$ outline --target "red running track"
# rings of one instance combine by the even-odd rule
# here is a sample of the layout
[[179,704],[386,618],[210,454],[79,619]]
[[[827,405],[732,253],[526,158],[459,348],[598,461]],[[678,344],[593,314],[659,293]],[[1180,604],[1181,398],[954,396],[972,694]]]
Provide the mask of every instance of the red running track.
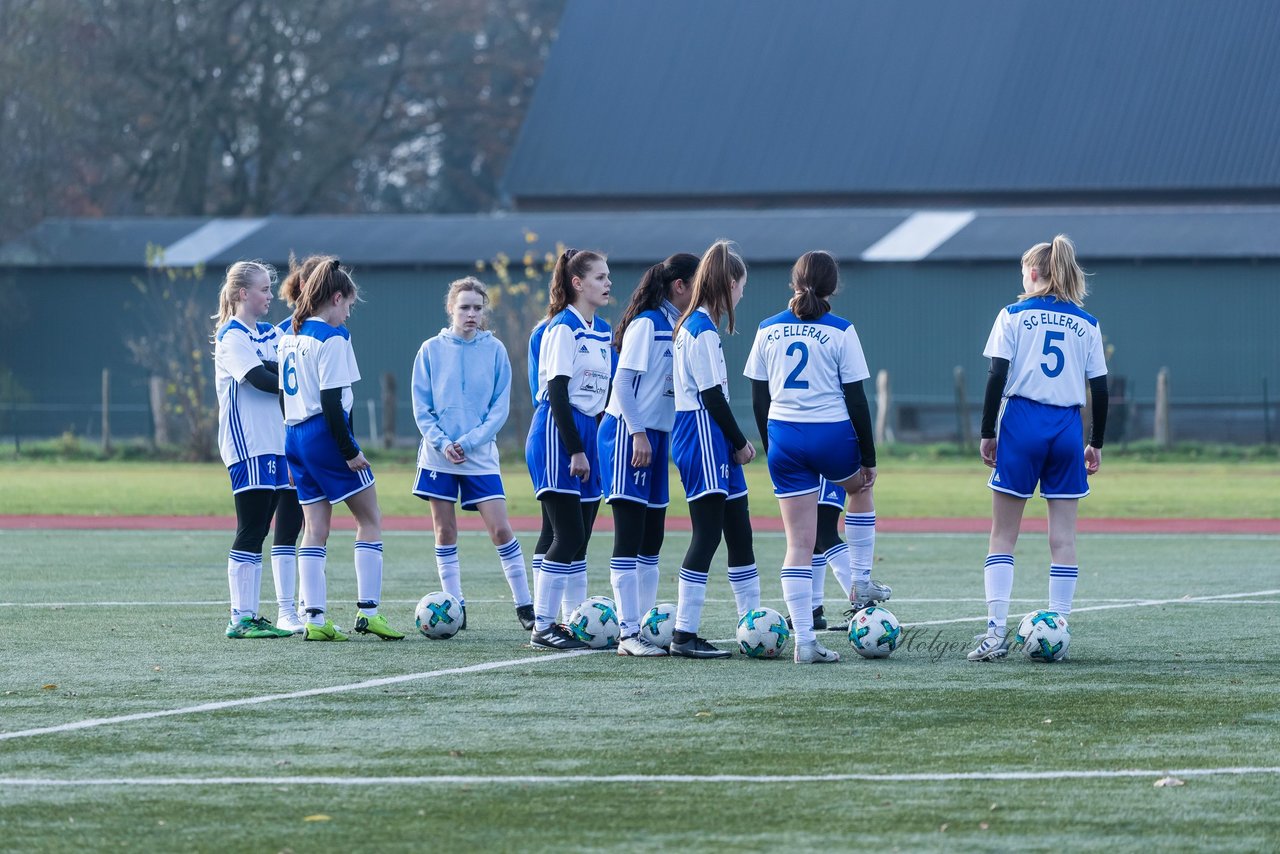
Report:
[[[22,530],[206,530],[235,531],[234,517],[206,516],[102,516],[80,515],[0,515],[0,529]],[[1078,526],[1081,533],[1214,534],[1249,534],[1280,535],[1280,519],[1080,518]],[[882,517],[877,520],[877,531],[884,533],[988,533],[991,519],[982,517],[942,518],[902,518]],[[383,517],[383,529],[390,531],[431,531],[430,517],[422,515]],[[780,517],[753,517],[753,529],[764,532],[782,532]],[[540,517],[525,516],[511,518],[513,529],[523,532],[540,530]],[[458,514],[459,530],[484,531],[482,520],[475,514]],[[342,513],[333,517],[333,528],[341,530],[354,529],[354,519]],[[1045,519],[1025,519],[1022,526],[1024,532],[1045,532]],[[667,520],[668,531],[688,531],[689,518],[672,517]],[[594,528],[598,531],[612,531],[612,519],[609,513],[601,513]]]

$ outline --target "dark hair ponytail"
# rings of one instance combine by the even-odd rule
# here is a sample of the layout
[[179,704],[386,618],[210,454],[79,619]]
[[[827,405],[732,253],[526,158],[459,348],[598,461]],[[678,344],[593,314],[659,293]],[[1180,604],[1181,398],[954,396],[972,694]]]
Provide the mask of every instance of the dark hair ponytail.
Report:
[[547,320],[552,318],[574,302],[574,293],[571,282],[574,277],[585,278],[592,263],[606,260],[603,254],[589,250],[566,249],[557,260],[549,288],[549,302]]
[[678,253],[647,269],[633,293],[629,304],[615,327],[613,347],[620,352],[625,331],[632,320],[641,313],[659,308],[663,301],[670,298],[672,284],[679,279],[690,283],[697,270],[699,258],[689,253]]
[[830,311],[829,297],[836,292],[839,282],[839,270],[835,258],[826,251],[817,250],[805,253],[794,264],[791,275],[791,284],[794,294],[787,307],[800,320],[815,320]]
[[309,269],[310,271],[300,285],[292,318],[292,330],[295,334],[300,330],[301,325],[336,294],[353,297],[359,300],[359,289],[347,271],[342,268],[340,260],[332,256],[311,256],[300,265],[300,269]]

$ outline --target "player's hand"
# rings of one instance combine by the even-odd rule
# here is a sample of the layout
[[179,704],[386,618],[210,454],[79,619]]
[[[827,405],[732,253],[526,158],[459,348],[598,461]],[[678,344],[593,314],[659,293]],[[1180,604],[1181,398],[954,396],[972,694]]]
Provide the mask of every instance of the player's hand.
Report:
[[733,461],[739,465],[745,465],[751,462],[755,458],[756,454],[754,446],[748,441],[743,447],[733,452]]
[[877,478],[877,471],[876,467],[869,467],[863,466],[860,471],[863,480],[862,485],[855,491],[860,493],[870,490],[874,484]]
[[982,459],[985,465],[990,468],[995,468],[996,462],[997,440],[994,438],[982,438],[980,444],[980,451]]
[[355,457],[347,461],[348,469],[354,472],[368,470],[370,466],[362,451]]
[[585,481],[590,477],[591,467],[584,452],[579,452],[571,455],[569,466],[569,471],[571,475]]
[[466,461],[466,457],[465,452],[459,443],[455,442],[446,446],[444,453],[447,459],[454,464],[460,464]]
[[632,449],[631,466],[634,468],[645,468],[649,466],[652,460],[653,456],[652,446],[647,437],[647,433],[641,432],[632,435]]
[[1084,453],[1084,458],[1087,475],[1092,475],[1098,472],[1100,468],[1102,457],[1102,450],[1091,446],[1086,446]]

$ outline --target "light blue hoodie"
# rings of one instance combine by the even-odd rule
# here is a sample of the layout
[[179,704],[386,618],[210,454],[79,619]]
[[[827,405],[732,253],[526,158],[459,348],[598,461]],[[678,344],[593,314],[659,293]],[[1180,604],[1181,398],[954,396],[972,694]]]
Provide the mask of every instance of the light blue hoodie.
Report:
[[[478,331],[470,342],[456,335],[446,327],[439,334],[423,343],[415,361],[412,379],[412,396],[415,419],[423,437],[418,458],[418,467],[458,474],[496,474],[500,472],[496,436],[508,417],[512,374],[507,352],[503,344],[489,331]],[[466,453],[466,461],[457,465],[444,456],[443,449],[456,440]]]

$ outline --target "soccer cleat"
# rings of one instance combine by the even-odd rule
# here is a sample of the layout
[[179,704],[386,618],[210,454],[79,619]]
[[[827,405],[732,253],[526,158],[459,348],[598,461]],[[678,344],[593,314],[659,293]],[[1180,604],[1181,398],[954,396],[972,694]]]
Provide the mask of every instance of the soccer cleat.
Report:
[[337,642],[347,641],[348,637],[335,626],[331,620],[327,619],[322,626],[308,621],[305,626],[304,641],[314,641]]
[[371,616],[367,615],[358,609],[354,626],[356,632],[363,634],[372,634],[387,641],[404,639],[405,635],[392,629],[387,622],[385,616],[379,614]]
[[566,628],[562,625],[553,623],[548,629],[540,631],[532,631],[530,645],[535,649],[541,649],[563,651],[589,648],[587,644],[579,640]]
[[261,639],[283,637],[289,636],[291,633],[276,629],[270,622],[260,618],[254,618],[246,616],[236,620],[232,620],[228,622],[225,632],[226,637],[230,639]]
[[462,616],[461,625],[459,626],[459,630],[466,630],[468,626],[467,625],[467,614],[465,604],[461,608]]
[[669,655],[667,651],[637,634],[620,640],[618,646],[617,655],[622,656],[647,657],[657,657]]
[[978,646],[967,654],[967,660],[975,662],[984,661],[995,661],[1005,657],[1009,650],[1009,639],[1007,635],[1003,637],[992,634],[984,634]]
[[673,639],[669,649],[669,655],[695,659],[719,659],[731,657],[731,652],[727,650],[722,650],[714,646],[704,639],[695,635],[688,640],[681,642]]
[[[820,605],[812,609],[813,627],[815,631],[823,631],[828,630],[828,623],[825,617],[824,610],[824,606]],[[794,626],[791,618],[788,614],[786,618],[786,624],[788,628],[794,631]]]
[[533,606],[532,604],[517,606],[515,609],[516,615],[519,622],[523,629],[527,631],[532,631],[535,624],[535,618]]
[[305,629],[304,621],[293,611],[280,610],[277,615],[276,626],[281,629],[289,631],[292,635],[299,635],[304,633]]
[[835,663],[840,661],[839,654],[824,647],[816,641],[806,644],[797,644],[795,649],[794,660],[796,664],[818,664]]

